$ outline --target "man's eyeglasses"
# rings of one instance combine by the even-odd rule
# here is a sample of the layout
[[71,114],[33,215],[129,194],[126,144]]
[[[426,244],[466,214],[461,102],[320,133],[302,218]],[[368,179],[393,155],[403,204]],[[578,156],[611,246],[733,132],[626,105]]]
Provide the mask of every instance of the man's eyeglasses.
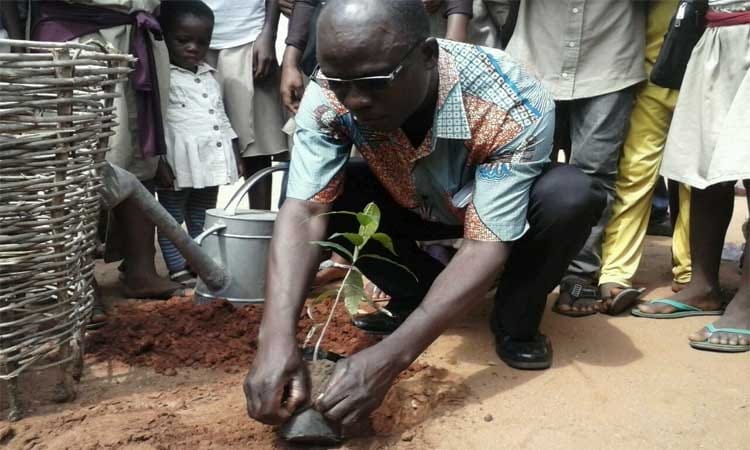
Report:
[[348,79],[329,77],[323,74],[318,64],[311,75],[311,80],[333,91],[342,91],[354,87],[364,91],[378,91],[388,89],[404,68],[404,63],[415,49],[424,41],[417,41],[409,50],[394,69],[387,75],[381,75],[360,77]]

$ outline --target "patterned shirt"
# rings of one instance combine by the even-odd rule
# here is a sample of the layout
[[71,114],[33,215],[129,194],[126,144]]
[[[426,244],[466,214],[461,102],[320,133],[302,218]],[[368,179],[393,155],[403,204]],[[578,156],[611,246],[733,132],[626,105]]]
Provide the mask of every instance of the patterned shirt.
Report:
[[438,39],[440,49],[438,58],[439,90],[433,126],[419,147],[414,148],[402,130],[386,132],[371,129],[359,124],[331,91],[312,83],[307,88],[296,117],[297,125],[287,193],[292,198],[325,203],[333,203],[344,187],[344,173],[351,146],[356,146],[377,178],[397,203],[421,215],[424,219],[453,225],[464,224],[464,236],[469,239],[484,241],[515,241],[529,228],[526,218],[530,187],[550,158],[554,126],[554,102],[543,86],[503,51]]

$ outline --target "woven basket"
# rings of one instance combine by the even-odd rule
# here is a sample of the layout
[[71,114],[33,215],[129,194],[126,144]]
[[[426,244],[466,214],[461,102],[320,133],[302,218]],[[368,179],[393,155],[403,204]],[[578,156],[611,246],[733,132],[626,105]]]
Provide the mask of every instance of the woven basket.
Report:
[[42,369],[63,364],[80,364],[82,360],[82,334],[92,308],[95,239],[99,209],[98,189],[101,182],[98,173],[116,123],[113,105],[116,84],[125,80],[134,60],[131,56],[113,53],[99,45],[0,40],[0,43],[25,48],[25,53],[0,53],[0,380],[6,380],[11,411],[18,410],[17,378],[29,368]]

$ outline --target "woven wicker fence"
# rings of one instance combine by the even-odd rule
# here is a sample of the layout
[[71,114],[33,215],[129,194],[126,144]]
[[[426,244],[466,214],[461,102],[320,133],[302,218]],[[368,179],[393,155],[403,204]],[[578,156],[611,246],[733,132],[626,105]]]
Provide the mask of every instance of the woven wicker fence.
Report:
[[83,329],[90,315],[93,298],[93,279],[95,239],[99,209],[98,189],[101,181],[98,175],[115,122],[113,103],[116,84],[126,79],[133,61],[131,56],[112,53],[98,45],[3,41],[7,44],[27,48],[27,53],[0,54],[0,380],[7,380],[11,410],[17,400],[17,377],[30,368],[41,369],[62,364],[80,362]]

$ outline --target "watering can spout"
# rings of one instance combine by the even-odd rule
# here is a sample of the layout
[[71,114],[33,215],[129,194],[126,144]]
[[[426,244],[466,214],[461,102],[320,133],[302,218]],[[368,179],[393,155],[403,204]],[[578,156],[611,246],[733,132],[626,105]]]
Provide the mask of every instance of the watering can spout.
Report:
[[157,228],[166,237],[171,240],[191,267],[211,290],[219,293],[228,288],[232,278],[227,268],[206,254],[201,248],[185,231],[182,227],[158,202],[154,197],[133,174],[117,166],[107,163],[101,169],[103,180],[99,193],[106,208],[110,209],[127,200],[133,202],[137,207]]

